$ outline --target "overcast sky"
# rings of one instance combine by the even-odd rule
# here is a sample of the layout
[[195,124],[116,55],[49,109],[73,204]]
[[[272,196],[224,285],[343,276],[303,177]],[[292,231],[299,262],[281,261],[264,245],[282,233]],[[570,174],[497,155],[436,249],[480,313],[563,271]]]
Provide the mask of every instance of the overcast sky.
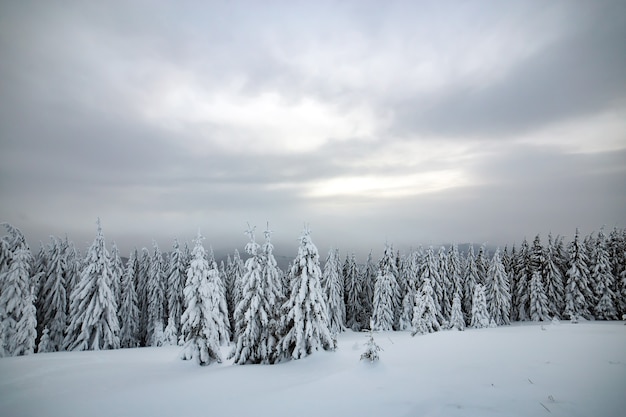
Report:
[[0,218],[22,229],[33,246],[50,235],[68,235],[82,250],[94,239],[96,218],[100,216],[108,243],[115,239],[124,253],[155,240],[167,251],[175,237],[190,241],[199,228],[216,249],[244,249],[246,221],[258,226],[258,239],[269,220],[278,252],[292,256],[305,220],[324,258],[330,245],[365,256],[370,249],[379,254],[387,240],[399,248],[449,242],[472,242],[499,245],[550,232],[571,237],[578,226],[585,234],[604,225],[626,227],[626,9],[624,1],[407,2],[357,1],[228,1],[166,2],[156,1],[0,2]]

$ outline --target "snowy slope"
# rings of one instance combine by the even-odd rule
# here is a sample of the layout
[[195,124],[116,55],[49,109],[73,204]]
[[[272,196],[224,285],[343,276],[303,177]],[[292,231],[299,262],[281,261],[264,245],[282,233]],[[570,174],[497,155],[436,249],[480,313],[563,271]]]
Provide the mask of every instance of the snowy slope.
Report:
[[305,359],[278,365],[233,365],[226,363],[205,367],[179,360],[177,347],[131,349],[95,352],[63,352],[0,359],[0,416],[248,416],[623,416],[626,409],[626,326],[621,322],[590,322],[575,324],[564,322],[558,325],[526,324],[461,332],[447,331],[412,338],[409,333],[387,332],[375,334],[375,340],[383,349],[380,362],[371,364],[358,361],[366,339],[364,334],[348,332],[339,336],[339,351],[317,353]]

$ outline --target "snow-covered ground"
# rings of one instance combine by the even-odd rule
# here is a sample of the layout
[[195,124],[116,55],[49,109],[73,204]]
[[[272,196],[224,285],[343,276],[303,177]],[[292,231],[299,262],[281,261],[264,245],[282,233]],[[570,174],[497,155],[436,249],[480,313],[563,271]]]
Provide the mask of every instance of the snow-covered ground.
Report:
[[365,334],[349,332],[341,334],[337,352],[318,352],[305,359],[277,365],[233,365],[229,362],[203,367],[178,359],[179,347],[148,348],[93,352],[62,352],[0,359],[0,416],[134,416],[486,416],[624,416],[626,412],[626,326],[621,322],[587,322],[576,324],[525,324],[461,332],[447,331],[413,337],[403,332],[384,332],[375,334],[375,340],[383,349],[379,363],[370,364],[359,360],[366,339]]

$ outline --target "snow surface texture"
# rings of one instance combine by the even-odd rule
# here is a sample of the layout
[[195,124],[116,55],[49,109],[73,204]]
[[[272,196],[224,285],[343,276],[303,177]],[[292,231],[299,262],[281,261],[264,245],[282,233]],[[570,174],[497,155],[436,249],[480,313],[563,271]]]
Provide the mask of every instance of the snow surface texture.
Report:
[[233,366],[231,361],[199,368],[195,363],[178,359],[179,348],[173,346],[103,351],[45,353],[0,359],[0,416],[107,416],[298,416],[622,416],[626,407],[626,326],[621,322],[584,322],[577,324],[562,321],[551,324],[524,323],[506,327],[438,332],[412,338],[409,332],[373,332],[375,341],[382,349],[379,362],[360,361],[368,333],[345,332],[338,336],[338,349],[334,352],[321,351],[305,359],[276,365]]

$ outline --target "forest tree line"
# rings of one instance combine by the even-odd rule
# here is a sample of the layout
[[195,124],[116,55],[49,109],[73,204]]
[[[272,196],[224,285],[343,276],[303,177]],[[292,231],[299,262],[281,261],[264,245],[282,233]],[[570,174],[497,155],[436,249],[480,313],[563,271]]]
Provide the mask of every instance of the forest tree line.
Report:
[[199,233],[191,246],[174,241],[171,251],[163,253],[155,241],[152,248],[133,249],[125,263],[114,242],[108,250],[99,220],[95,240],[83,256],[68,238],[53,237],[33,255],[21,230],[5,223],[6,234],[0,238],[0,356],[11,356],[53,351],[113,349],[145,346],[182,345],[182,359],[196,359],[201,365],[222,360],[219,347],[230,344],[235,363],[274,363],[303,357],[319,349],[334,350],[338,333],[347,329],[381,331],[396,330],[422,334],[448,328],[459,329],[506,325],[514,321],[579,320],[583,319],[614,320],[626,313],[626,230],[615,228],[607,235],[603,229],[582,238],[577,229],[573,240],[566,244],[562,237],[549,235],[544,243],[538,234],[533,241],[490,253],[483,246],[460,253],[456,245],[420,248],[402,254],[387,243],[381,259],[374,260],[371,253],[360,265],[352,252],[341,259],[338,249],[331,249],[322,265],[308,229],[303,232],[296,258],[284,272],[274,258],[270,230],[264,231],[264,243],[257,243],[254,228],[249,228],[245,262],[237,250],[218,264],[211,250],[206,251]]

